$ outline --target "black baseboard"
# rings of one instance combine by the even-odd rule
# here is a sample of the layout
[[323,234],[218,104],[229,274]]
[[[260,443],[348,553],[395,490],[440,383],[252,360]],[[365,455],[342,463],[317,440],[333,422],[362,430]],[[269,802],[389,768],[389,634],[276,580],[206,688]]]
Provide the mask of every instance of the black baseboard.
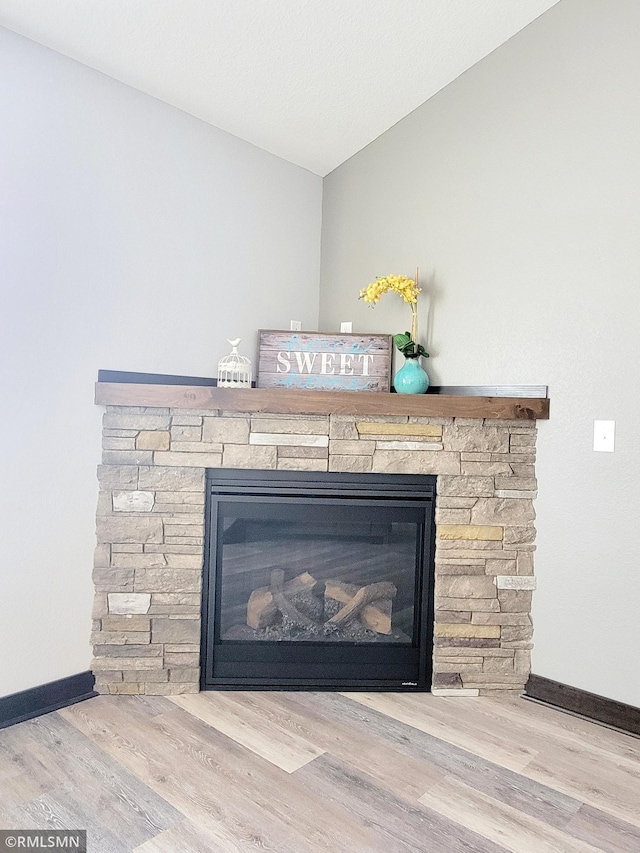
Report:
[[0,698],[0,729],[41,715],[98,695],[93,689],[95,681],[93,673],[87,671],[4,697]]
[[594,694],[539,676],[531,674],[525,688],[525,696],[605,724],[635,735],[640,735],[640,708],[629,705]]

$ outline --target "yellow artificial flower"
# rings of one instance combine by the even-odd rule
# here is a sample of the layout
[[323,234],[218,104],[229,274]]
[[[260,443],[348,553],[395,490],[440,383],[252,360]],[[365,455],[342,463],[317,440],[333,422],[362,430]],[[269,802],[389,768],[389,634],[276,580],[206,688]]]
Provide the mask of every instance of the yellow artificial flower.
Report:
[[359,297],[366,302],[377,305],[382,295],[391,291],[399,293],[405,302],[412,304],[417,304],[418,295],[421,291],[414,280],[402,275],[400,276],[391,274],[385,277],[377,277],[375,282],[371,283],[360,291]]
[[[428,355],[421,346],[417,344],[417,308],[418,296],[421,290],[417,283],[418,276],[417,271],[415,280],[403,275],[391,274],[385,277],[378,277],[359,292],[359,298],[368,303],[373,307],[380,301],[381,296],[388,292],[396,292],[411,308],[412,316],[411,333],[406,335],[408,342],[414,350],[418,347],[421,355]],[[406,355],[405,348],[400,350]],[[396,344],[401,347],[396,339]]]

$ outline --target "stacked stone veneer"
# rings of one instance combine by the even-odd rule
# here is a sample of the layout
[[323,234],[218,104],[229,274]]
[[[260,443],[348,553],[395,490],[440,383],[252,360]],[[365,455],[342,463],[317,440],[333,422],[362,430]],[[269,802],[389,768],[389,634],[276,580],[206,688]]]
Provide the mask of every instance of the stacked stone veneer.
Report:
[[96,592],[93,633],[96,688],[99,692],[165,694],[196,692],[199,688],[200,622],[204,525],[205,469],[219,467],[281,470],[437,474],[434,689],[477,694],[522,690],[529,674],[532,631],[530,608],[533,587],[535,422],[393,416],[277,415],[157,408],[108,407],[103,423],[103,463],[99,469],[98,536],[94,573]]

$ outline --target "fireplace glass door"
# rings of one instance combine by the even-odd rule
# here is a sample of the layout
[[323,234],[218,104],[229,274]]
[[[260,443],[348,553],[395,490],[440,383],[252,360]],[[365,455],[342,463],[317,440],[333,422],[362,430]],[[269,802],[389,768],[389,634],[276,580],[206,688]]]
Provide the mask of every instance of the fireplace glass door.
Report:
[[306,474],[224,470],[208,472],[207,557],[204,576],[203,633],[203,687],[249,687],[426,688],[430,658],[432,613],[431,580],[434,478],[372,475]]

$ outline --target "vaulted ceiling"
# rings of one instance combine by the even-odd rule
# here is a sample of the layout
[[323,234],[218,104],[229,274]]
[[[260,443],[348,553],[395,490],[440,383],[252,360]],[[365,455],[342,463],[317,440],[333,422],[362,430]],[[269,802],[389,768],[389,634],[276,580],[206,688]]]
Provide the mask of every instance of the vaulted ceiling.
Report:
[[1,25],[322,176],[327,174],[555,4],[559,0],[90,0],[0,0]]

